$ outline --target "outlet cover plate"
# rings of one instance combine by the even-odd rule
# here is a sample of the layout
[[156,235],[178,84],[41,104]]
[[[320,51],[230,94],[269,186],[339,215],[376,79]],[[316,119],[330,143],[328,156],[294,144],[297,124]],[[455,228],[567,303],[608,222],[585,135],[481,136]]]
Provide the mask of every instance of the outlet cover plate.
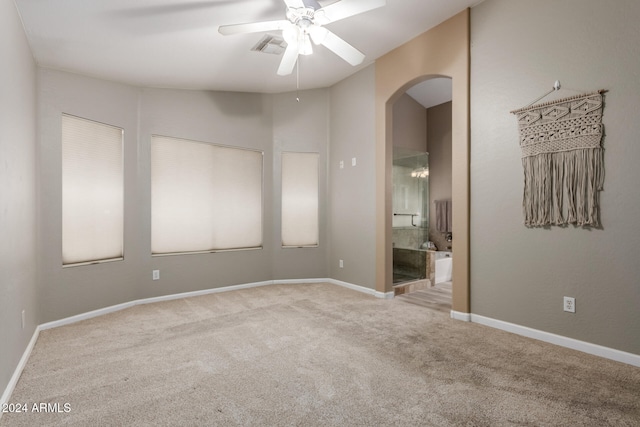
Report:
[[576,311],[575,298],[571,297],[567,297],[565,296],[563,300],[563,308],[565,312],[575,313]]

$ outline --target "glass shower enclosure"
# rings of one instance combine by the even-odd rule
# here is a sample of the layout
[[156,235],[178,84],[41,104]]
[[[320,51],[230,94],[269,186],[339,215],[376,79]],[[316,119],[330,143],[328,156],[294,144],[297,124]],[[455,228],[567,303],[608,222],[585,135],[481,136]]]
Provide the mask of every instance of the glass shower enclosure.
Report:
[[428,240],[429,218],[429,153],[420,153],[410,152],[394,147],[393,178],[393,278],[394,284],[427,278],[427,252],[423,246]]

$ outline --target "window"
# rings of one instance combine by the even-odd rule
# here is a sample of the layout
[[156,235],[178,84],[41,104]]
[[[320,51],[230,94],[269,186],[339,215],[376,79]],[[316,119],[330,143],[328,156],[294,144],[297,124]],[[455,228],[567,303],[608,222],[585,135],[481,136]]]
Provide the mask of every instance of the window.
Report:
[[296,247],[317,246],[319,241],[319,218],[318,161],[319,157],[318,153],[305,153],[283,152],[282,157],[282,247]]
[[161,136],[153,136],[151,145],[152,225],[152,254],[162,254],[257,248],[262,247],[262,189],[263,157],[262,152]]
[[73,116],[63,114],[62,119],[62,256],[64,265],[122,259],[123,255],[123,129]]

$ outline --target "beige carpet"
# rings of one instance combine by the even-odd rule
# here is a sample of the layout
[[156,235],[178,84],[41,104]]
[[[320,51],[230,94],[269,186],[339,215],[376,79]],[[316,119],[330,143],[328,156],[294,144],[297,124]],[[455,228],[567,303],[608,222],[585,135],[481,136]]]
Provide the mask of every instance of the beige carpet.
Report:
[[301,285],[276,285],[140,306],[101,317],[42,332],[10,401],[29,404],[45,402],[69,404],[69,413],[5,413],[0,420],[1,426],[98,425],[200,426],[204,425],[397,426],[490,426],[523,425],[638,426],[640,422],[640,369],[474,324],[451,320],[447,314],[399,300],[382,300],[329,284]]

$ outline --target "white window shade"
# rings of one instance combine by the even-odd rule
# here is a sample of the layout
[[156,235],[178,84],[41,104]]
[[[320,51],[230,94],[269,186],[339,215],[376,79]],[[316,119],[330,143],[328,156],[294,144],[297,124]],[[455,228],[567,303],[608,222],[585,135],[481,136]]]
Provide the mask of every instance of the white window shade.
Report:
[[254,248],[262,247],[262,179],[263,157],[261,152],[250,150],[219,146],[211,144],[161,136],[153,136],[151,145],[152,177],[152,254],[161,254]]
[[319,170],[318,165],[319,157],[318,153],[305,153],[283,152],[282,157],[282,246],[287,247],[294,247],[317,246],[319,241],[319,200],[318,178]]
[[123,129],[68,115],[62,115],[62,248],[63,264],[73,264],[123,258]]

